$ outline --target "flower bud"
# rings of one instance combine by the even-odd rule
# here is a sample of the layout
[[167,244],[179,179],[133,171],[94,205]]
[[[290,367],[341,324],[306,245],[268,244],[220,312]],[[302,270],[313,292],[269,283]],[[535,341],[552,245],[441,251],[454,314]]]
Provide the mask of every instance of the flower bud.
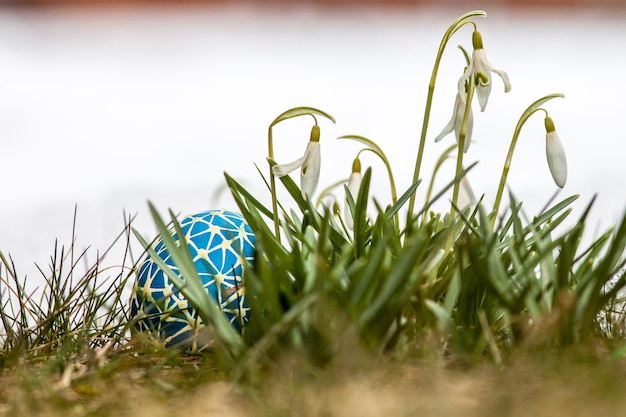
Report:
[[[360,188],[362,180],[361,169],[361,164],[358,157],[354,159],[352,166],[352,172],[349,178],[348,183],[348,190],[352,197],[356,203],[357,198]],[[344,216],[346,227],[353,230],[354,224],[353,217],[349,207],[347,195],[344,204]]]
[[315,191],[319,181],[321,160],[320,145],[319,141],[320,135],[320,129],[318,125],[314,125],[311,131],[310,140],[303,156],[290,163],[273,165],[272,170],[274,176],[281,177],[286,175],[300,167],[300,180],[302,195],[305,198],[311,198]]
[[546,137],[546,155],[549,168],[552,176],[557,186],[563,188],[567,179],[567,162],[565,152],[559,137],[555,129],[554,122],[550,117],[545,117]]

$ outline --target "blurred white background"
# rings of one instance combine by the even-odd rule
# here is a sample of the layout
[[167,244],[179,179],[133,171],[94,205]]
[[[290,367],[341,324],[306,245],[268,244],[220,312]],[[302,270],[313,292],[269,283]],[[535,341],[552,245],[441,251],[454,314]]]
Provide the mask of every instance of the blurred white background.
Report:
[[[155,234],[146,201],[152,200],[163,213],[168,207],[181,214],[235,205],[223,189],[225,170],[259,195],[267,195],[254,163],[265,169],[267,125],[285,109],[303,105],[317,107],[335,116],[337,125],[322,121],[323,172],[320,188],[348,175],[358,144],[334,140],[342,134],[359,134],[375,140],[389,155],[401,194],[410,183],[431,69],[441,37],[453,19],[470,9],[464,7],[428,8],[320,8],[310,5],[265,9],[251,4],[161,8],[0,9],[0,250],[12,256],[19,274],[37,278],[36,262],[45,270],[57,239],[67,246],[71,241],[73,214],[77,204],[77,248],[103,251],[124,227],[124,212],[138,215],[134,226],[148,238]],[[580,193],[571,221],[575,220],[594,195],[599,195],[588,224],[587,239],[615,224],[625,214],[626,200],[623,183],[626,178],[624,118],[626,35],[626,14],[594,9],[488,9],[488,18],[477,20],[490,62],[508,72],[514,89],[505,95],[500,79],[495,79],[492,94],[484,114],[475,106],[474,141],[465,161],[481,161],[469,176],[475,194],[492,203],[504,159],[518,117],[531,102],[546,94],[561,92],[567,97],[546,104],[569,156],[569,180],[558,198]],[[542,114],[537,114],[523,130],[507,184],[531,216],[538,212],[556,191],[545,161],[545,133]],[[471,28],[459,31],[446,50],[437,84],[422,176],[429,180],[433,162],[454,139],[452,135],[436,145],[433,140],[450,118],[457,81],[465,64],[456,44],[471,50]],[[307,119],[286,122],[275,129],[276,158],[280,163],[295,159],[306,147],[311,123]],[[388,202],[384,168],[371,154],[363,154],[363,164],[374,168],[375,197]],[[450,161],[438,184],[449,181],[454,166]],[[120,263],[119,255],[113,253],[104,264]],[[438,206],[447,210],[447,199]]]

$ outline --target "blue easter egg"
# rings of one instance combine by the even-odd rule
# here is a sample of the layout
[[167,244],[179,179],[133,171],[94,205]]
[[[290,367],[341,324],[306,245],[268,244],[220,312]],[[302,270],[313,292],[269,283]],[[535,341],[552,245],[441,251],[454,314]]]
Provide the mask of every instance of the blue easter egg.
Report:
[[[255,238],[251,229],[240,214],[224,210],[212,210],[184,217],[180,223],[196,268],[206,290],[215,301],[233,327],[240,331],[249,318],[250,312],[242,279],[244,260],[253,263]],[[138,276],[133,287],[130,305],[131,315],[136,321],[135,327],[140,331],[151,332],[162,338],[166,346],[180,346],[197,352],[210,345],[211,337],[201,320],[185,298],[153,260],[148,255],[139,269]],[[154,248],[157,255],[176,273],[180,276],[179,271],[161,240],[157,239]]]

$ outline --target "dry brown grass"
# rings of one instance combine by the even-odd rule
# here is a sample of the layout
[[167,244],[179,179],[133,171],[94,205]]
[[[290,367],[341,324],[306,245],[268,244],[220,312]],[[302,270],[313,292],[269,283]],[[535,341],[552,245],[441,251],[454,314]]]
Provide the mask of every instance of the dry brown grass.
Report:
[[374,361],[335,365],[322,371],[303,366],[292,360],[286,360],[264,377],[251,383],[235,386],[216,374],[207,359],[194,358],[173,363],[169,360],[128,358],[121,358],[99,369],[89,369],[81,375],[80,367],[74,367],[76,375],[69,378],[62,370],[51,375],[45,364],[17,366],[1,375],[0,415],[80,416],[85,415],[140,416],[160,417],[217,415],[222,416],[402,416],[406,415],[487,417],[492,416],[557,416],[621,415],[626,408],[626,363],[620,360],[594,359],[573,355],[568,357],[517,358],[500,368],[486,364],[471,367],[431,360],[397,363],[381,363]]

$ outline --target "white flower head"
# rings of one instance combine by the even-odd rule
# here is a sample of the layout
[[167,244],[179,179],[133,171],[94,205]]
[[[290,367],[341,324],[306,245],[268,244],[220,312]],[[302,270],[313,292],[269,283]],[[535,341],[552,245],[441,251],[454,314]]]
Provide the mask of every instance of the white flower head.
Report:
[[280,177],[287,175],[296,169],[301,167],[300,180],[301,190],[304,198],[311,198],[317,187],[319,180],[321,162],[320,143],[319,145],[320,130],[318,125],[314,125],[311,132],[311,137],[303,156],[290,163],[272,166],[272,172],[275,176]]
[[[464,101],[461,97],[461,93],[458,92],[455,100],[453,113],[451,119],[441,132],[435,139],[435,142],[438,142],[450,133],[454,132],[458,145],[461,131],[461,126],[466,106]],[[464,152],[467,152],[472,138],[473,122],[473,113],[470,106],[468,117],[465,128],[466,135],[464,141]]]
[[458,89],[462,96],[462,100],[466,100],[462,93],[465,89],[465,83],[473,73],[475,78],[476,88],[476,92],[481,110],[482,112],[486,108],[492,85],[491,80],[491,72],[495,73],[502,79],[505,88],[505,92],[511,91],[511,85],[507,73],[502,70],[495,69],[489,61],[483,48],[482,37],[478,31],[473,31],[472,41],[474,49],[472,54],[472,58],[468,67],[463,75],[459,80],[458,85]]
[[547,133],[546,136],[546,155],[549,168],[552,176],[557,186],[563,188],[567,179],[567,162],[565,152],[559,137],[555,129],[553,121],[550,117],[546,117],[545,124]]
[[[351,175],[350,175],[347,186],[348,186],[348,191],[352,197],[355,202],[356,202],[362,181],[361,166],[358,156],[353,162]],[[346,196],[344,203],[344,216],[346,227],[353,230],[354,225],[354,221],[348,202],[348,197]]]

